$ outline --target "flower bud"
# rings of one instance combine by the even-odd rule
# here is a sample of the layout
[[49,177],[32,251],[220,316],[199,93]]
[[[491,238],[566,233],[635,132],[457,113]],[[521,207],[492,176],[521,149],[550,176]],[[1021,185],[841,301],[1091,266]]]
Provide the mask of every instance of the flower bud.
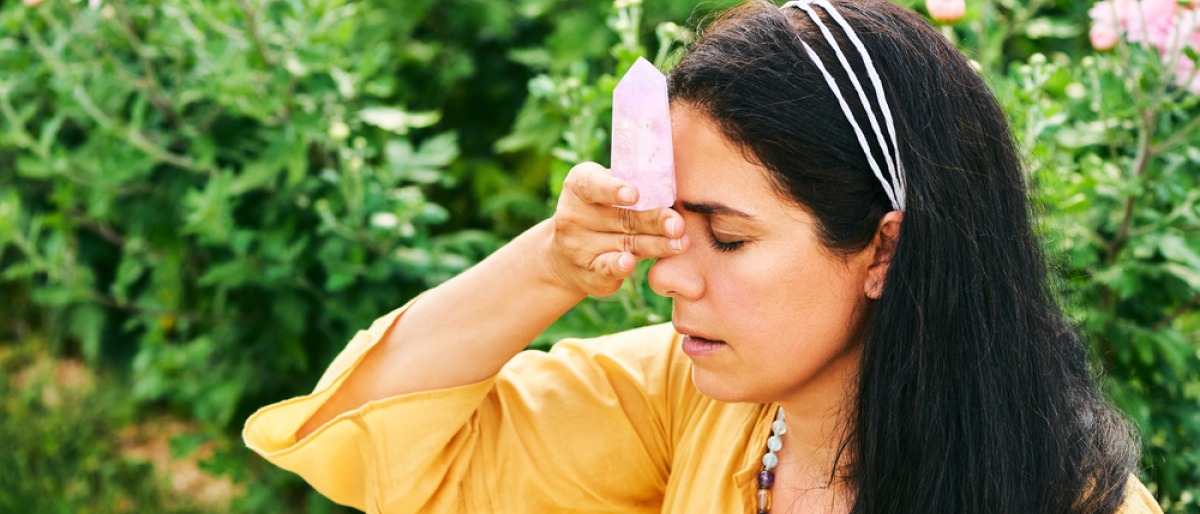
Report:
[[1092,26],[1089,32],[1089,38],[1092,45],[1097,51],[1105,51],[1111,49],[1116,45],[1118,38],[1116,30],[1107,24],[1097,23]]
[[926,0],[926,6],[927,10],[934,21],[941,23],[954,23],[960,20],[965,13],[966,6],[964,0]]
[[348,125],[344,122],[339,120],[334,122],[329,129],[329,134],[330,138],[336,141],[344,141],[349,136],[350,132]]

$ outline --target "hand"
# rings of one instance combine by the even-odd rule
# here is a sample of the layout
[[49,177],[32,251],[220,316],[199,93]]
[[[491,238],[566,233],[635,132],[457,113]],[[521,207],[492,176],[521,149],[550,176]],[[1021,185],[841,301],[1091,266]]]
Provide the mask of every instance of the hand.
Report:
[[636,204],[638,194],[635,186],[610,174],[608,170],[595,163],[583,163],[574,167],[568,174],[551,223],[552,233],[548,255],[549,270],[558,284],[574,292],[598,296],[615,293],[625,278],[632,273],[637,259],[660,258],[682,253],[688,246],[682,215],[669,208],[639,211],[615,206]]

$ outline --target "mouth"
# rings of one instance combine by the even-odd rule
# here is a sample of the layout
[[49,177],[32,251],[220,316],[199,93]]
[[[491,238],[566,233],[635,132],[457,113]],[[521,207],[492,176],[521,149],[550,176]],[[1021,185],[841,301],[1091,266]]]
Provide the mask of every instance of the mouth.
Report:
[[724,341],[706,338],[698,336],[685,334],[682,340],[681,347],[683,352],[690,357],[697,357],[710,355],[724,349],[728,346]]

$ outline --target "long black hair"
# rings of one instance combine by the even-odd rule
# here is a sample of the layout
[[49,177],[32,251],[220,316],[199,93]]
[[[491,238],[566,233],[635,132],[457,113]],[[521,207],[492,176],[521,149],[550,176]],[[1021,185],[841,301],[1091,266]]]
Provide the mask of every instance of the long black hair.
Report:
[[[875,62],[895,119],[899,150],[907,178],[906,210],[881,297],[870,305],[859,379],[840,459],[846,459],[844,479],[855,493],[854,513],[1112,513],[1120,506],[1139,446],[1127,422],[1108,405],[1086,365],[1086,347],[1056,301],[1033,229],[1025,177],[1002,109],[967,59],[917,14],[882,0],[835,1],[836,7],[858,34]],[[819,54],[849,100],[858,98],[830,46],[803,10],[779,8],[761,0],[738,7],[714,22],[670,75],[670,96],[708,115],[752,159],[770,169],[779,192],[815,216],[824,246],[847,255],[868,247],[891,205],[827,83],[801,46],[801,37]],[[870,98],[875,94],[858,54],[825,11],[816,9],[848,55]],[[866,118],[858,101],[850,101],[860,120]],[[884,162],[881,148],[873,149],[878,162]]]

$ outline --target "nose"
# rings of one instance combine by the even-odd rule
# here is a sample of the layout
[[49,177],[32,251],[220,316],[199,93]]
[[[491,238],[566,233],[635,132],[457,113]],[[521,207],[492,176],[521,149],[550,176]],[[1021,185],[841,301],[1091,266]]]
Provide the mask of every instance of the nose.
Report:
[[653,291],[657,294],[679,300],[696,300],[703,296],[704,290],[704,281],[697,262],[698,249],[690,249],[684,253],[659,259],[653,264],[648,273],[648,279]]

